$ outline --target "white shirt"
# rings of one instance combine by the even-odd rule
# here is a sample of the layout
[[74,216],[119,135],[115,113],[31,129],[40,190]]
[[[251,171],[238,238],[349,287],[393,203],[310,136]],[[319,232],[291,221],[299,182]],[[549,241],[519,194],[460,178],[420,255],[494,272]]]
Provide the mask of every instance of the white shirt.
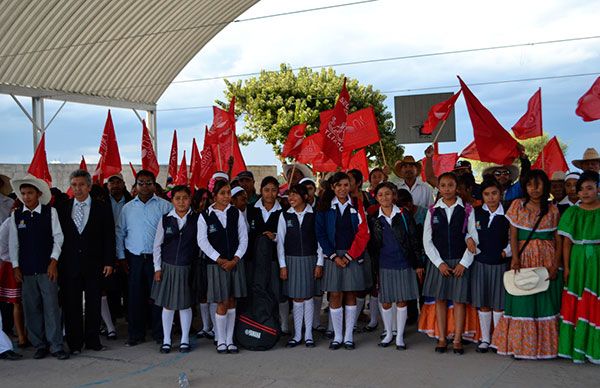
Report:
[[[424,227],[423,240],[425,252],[428,257],[433,264],[438,267],[444,262],[434,244],[432,238],[431,214],[428,210],[424,223]],[[453,205],[449,206],[444,203],[443,199],[439,199],[435,205],[435,207],[444,209],[447,217],[448,222],[450,222],[451,217],[456,206],[464,206],[460,197],[457,197],[456,201]],[[478,237],[476,227],[474,211],[468,216],[467,231],[465,239],[472,238],[478,245]],[[467,268],[471,265],[474,259],[474,255],[466,248],[465,251],[459,263]]]
[[391,215],[390,213],[390,217],[386,216],[383,211],[381,207],[379,209],[378,219],[380,217],[384,217],[384,218],[391,227],[392,223],[392,219],[394,218],[394,216],[401,213],[399,208],[395,205],[393,205]]
[[10,261],[9,248],[9,227],[10,219],[6,219],[0,226],[0,261]]
[[[161,271],[161,262],[162,264],[161,251],[162,253],[161,247],[164,240],[164,234],[163,219],[161,218],[158,223],[155,237],[153,247],[153,260],[155,273],[157,271]],[[182,218],[178,215],[175,209],[173,209],[166,215],[174,217],[177,221],[179,231],[184,227],[187,221],[187,218],[191,211],[190,209]]]
[[343,214],[347,206],[352,205],[351,199],[352,198],[348,197],[346,202],[343,205],[336,196],[334,198],[331,203],[331,208],[335,209],[336,205],[339,207],[340,213],[342,213]]
[[83,217],[81,229],[83,231],[85,228],[89,219],[90,210],[91,206],[91,197],[89,194],[85,200],[81,202],[74,198],[72,212],[71,211],[71,216],[74,222],[75,222],[75,216],[77,209],[78,206],[82,206],[79,204],[84,204],[83,208]]
[[[490,227],[493,220],[495,216],[500,216],[505,215],[505,214],[502,203],[500,203],[497,209],[493,212],[492,213],[486,203],[481,208],[489,213],[490,213],[488,224],[488,228]],[[511,257],[512,255],[512,250],[510,244],[510,240],[507,245],[503,250],[505,253],[506,257]],[[481,252],[478,248],[476,254],[478,254]]]
[[[64,240],[64,236],[60,224],[56,209],[50,207],[51,213],[51,224],[53,239],[53,246],[51,254],[52,259],[58,260],[61,253],[61,248]],[[9,249],[10,259],[14,269],[19,267],[19,244],[17,227],[15,222],[14,213],[12,213],[9,219],[10,224],[9,233]],[[41,214],[42,205],[38,203],[38,206],[32,211]],[[25,212],[29,211],[29,209],[23,207]]]
[[[277,235],[278,236],[277,243],[277,252],[280,268],[286,268],[285,255],[285,239],[287,228],[286,221],[282,212],[279,218],[278,222]],[[294,214],[297,216],[300,226],[302,226],[303,219],[305,214],[309,213],[313,213],[313,209],[311,205],[307,204],[304,209],[304,210],[299,213],[295,211],[293,207],[287,210],[287,213]],[[324,260],[322,250],[318,243],[317,250],[317,266],[323,266]]]
[[430,206],[434,203],[433,191],[430,185],[422,181],[420,177],[417,177],[415,182],[412,187],[409,187],[403,179],[401,179],[398,185],[398,189],[405,189],[411,193],[412,198],[415,205],[424,207],[428,208]]
[[578,201],[574,203],[569,200],[568,196],[566,196],[557,204],[561,205],[565,205],[574,206],[580,204],[581,201],[579,199]]
[[254,206],[255,208],[259,208],[261,211],[262,216],[265,223],[267,222],[271,214],[279,210],[282,210],[282,208],[278,201],[276,201],[273,207],[269,210],[267,210],[264,206],[262,202],[262,198],[256,202]]
[[[199,247],[211,260],[216,261],[220,256],[219,252],[215,250],[208,240],[207,224],[203,216],[200,216],[198,220],[198,233],[197,238]],[[248,231],[244,217],[240,212],[238,220],[238,238],[239,242],[237,251],[234,255],[241,259],[247,250],[248,242]],[[208,214],[215,213],[221,224],[225,229],[227,225],[227,212],[231,205],[229,205],[222,211],[214,208],[214,204],[208,208]]]

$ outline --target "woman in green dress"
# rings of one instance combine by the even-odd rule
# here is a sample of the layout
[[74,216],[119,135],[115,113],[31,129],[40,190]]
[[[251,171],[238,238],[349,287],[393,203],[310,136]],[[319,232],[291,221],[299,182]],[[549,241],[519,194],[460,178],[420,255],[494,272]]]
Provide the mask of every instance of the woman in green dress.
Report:
[[577,190],[581,203],[566,210],[559,224],[559,234],[564,236],[563,254],[565,269],[564,274],[565,288],[563,293],[560,320],[559,349],[559,356],[572,359],[575,363],[583,363],[586,359],[595,364],[600,364],[600,224],[599,173],[591,171],[584,171],[577,183]]

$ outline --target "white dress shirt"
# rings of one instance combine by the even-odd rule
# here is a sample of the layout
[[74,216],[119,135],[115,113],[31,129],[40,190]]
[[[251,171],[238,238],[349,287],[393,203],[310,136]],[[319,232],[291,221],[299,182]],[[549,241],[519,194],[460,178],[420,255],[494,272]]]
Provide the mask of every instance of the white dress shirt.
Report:
[[[71,214],[71,216],[74,222],[76,222],[75,217],[78,206],[82,206],[79,204],[84,204],[82,208],[83,212],[83,218],[81,228],[81,230],[85,229],[85,227],[89,219],[90,210],[91,206],[91,197],[89,194],[85,200],[81,202],[74,198],[73,202],[73,206]],[[75,224],[77,227],[76,223]]]
[[559,203],[558,201],[558,205],[567,205],[572,206],[579,205],[581,201],[579,199],[578,201],[574,203],[570,201],[568,196],[565,196]]
[[[61,253],[61,248],[64,240],[64,236],[60,224],[56,209],[50,207],[51,213],[51,223],[53,239],[53,246],[51,254],[52,259],[58,260]],[[19,244],[17,227],[15,222],[14,213],[9,218],[10,225],[9,232],[9,249],[10,259],[14,268],[19,267]],[[38,206],[32,211],[41,214],[42,205],[38,203]],[[24,208],[24,213],[30,210],[28,209]]]
[[413,204],[423,207],[427,208],[434,203],[433,191],[431,186],[427,183],[422,181],[420,177],[417,177],[415,182],[412,187],[409,187],[403,179],[401,179],[398,185],[398,189],[405,189],[410,192],[413,200]]
[[264,206],[262,202],[262,198],[256,202],[254,206],[255,208],[259,208],[261,211],[262,216],[265,223],[267,222],[271,214],[279,210],[283,210],[279,202],[275,200],[275,203],[273,207],[269,210],[267,210]]
[[[425,220],[424,225],[423,240],[425,252],[428,257],[433,264],[438,267],[444,262],[439,252],[433,243],[431,221],[431,214],[428,210]],[[434,207],[444,209],[448,222],[450,222],[454,209],[458,206],[464,207],[462,199],[457,197],[456,202],[450,206],[446,205],[442,198],[438,200]],[[476,227],[474,211],[468,216],[467,231],[465,241],[469,238],[473,238],[476,244],[478,244],[478,237]],[[474,255],[467,248],[465,251],[459,263],[467,269],[472,263],[474,259]],[[455,258],[447,258],[451,260]]]
[[[282,212],[279,218],[278,222],[277,235],[278,236],[277,243],[277,252],[280,268],[286,268],[285,255],[285,239],[287,228],[286,221]],[[313,209],[311,205],[307,204],[304,209],[304,210],[300,212],[296,212],[292,206],[287,211],[287,213],[294,214],[297,216],[300,226],[302,226],[304,215],[308,213],[313,213]],[[317,266],[323,266],[324,260],[322,250],[319,244],[317,242]]]
[[[207,225],[203,216],[198,217],[198,233],[197,238],[199,247],[211,260],[216,261],[220,256],[219,252],[215,250],[208,240]],[[247,250],[248,242],[248,232],[245,219],[240,211],[238,222],[238,240],[239,242],[237,251],[234,255],[241,259]],[[227,212],[232,205],[229,205],[222,211],[215,208],[213,203],[208,209],[208,214],[215,213],[221,224],[225,229],[227,226]]]
[[[162,262],[161,255],[161,247],[164,240],[164,232],[163,219],[161,218],[158,223],[155,237],[153,247],[153,260],[155,272],[157,271],[161,271],[161,266]],[[175,209],[173,209],[166,215],[174,217],[177,221],[179,231],[184,227],[187,221],[187,217],[191,212],[191,208],[182,218],[178,215]]]
[[392,210],[392,211],[389,217],[385,215],[381,207],[379,209],[378,214],[378,218],[380,217],[384,217],[384,218],[391,227],[392,223],[392,220],[395,216],[396,215],[401,213],[400,209],[395,205],[393,205]]

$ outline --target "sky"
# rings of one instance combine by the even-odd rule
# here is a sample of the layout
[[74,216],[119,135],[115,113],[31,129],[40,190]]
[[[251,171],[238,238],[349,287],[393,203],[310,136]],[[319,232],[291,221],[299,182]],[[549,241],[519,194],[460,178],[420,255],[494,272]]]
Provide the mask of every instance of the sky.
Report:
[[[175,81],[278,69],[282,62],[295,67],[310,66],[522,43],[538,42],[599,35],[600,1],[522,1],[506,0],[501,2],[473,1],[430,1],[414,2],[381,0],[374,2],[231,24],[227,26],[194,57],[177,77]],[[577,41],[355,65],[337,66],[335,70],[383,92],[400,91],[386,94],[388,110],[393,114],[393,96],[456,91],[459,87],[441,88],[437,87],[458,84],[456,75],[460,75],[467,84],[484,82],[588,73],[600,73],[600,38]],[[588,90],[598,75],[476,86],[470,88],[507,130],[525,113],[528,98],[541,86],[544,130],[552,136],[556,135],[568,145],[566,160],[580,158],[586,148],[599,146],[600,121],[585,123],[574,112],[578,98]],[[216,99],[224,99],[225,83],[220,80],[171,84],[158,102],[158,157],[161,164],[167,163],[173,130],[177,128],[180,154],[184,148],[189,154],[193,137],[202,144],[204,127],[212,122],[212,109],[162,111],[166,109],[212,105]],[[48,160],[53,163],[78,163],[82,154],[93,165],[98,159],[98,147],[108,108],[68,102],[47,130],[46,145]],[[33,154],[31,124],[9,95],[0,95],[0,134],[1,141],[0,163],[29,163]],[[140,163],[141,126],[133,111],[125,109],[111,109],[123,163]],[[353,0],[321,1],[262,0],[238,18],[242,19],[350,2]],[[440,152],[460,152],[472,139],[472,129],[464,101],[461,97],[456,104],[457,142],[440,144]],[[247,165],[280,164],[271,148],[260,139],[242,149]],[[421,157],[427,144],[406,145],[406,153]],[[46,120],[50,119],[61,103],[54,101],[46,101]],[[245,131],[242,118],[237,124],[239,133]],[[21,102],[29,108],[31,99],[22,97]]]

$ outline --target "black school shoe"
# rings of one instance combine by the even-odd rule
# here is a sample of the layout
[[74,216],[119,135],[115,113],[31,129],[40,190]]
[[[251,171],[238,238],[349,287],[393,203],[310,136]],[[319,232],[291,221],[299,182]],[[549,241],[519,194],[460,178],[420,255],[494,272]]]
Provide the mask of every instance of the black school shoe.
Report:
[[23,357],[21,354],[15,353],[15,352],[11,350],[8,350],[0,354],[0,359],[10,360],[12,361],[19,360]]
[[347,350],[353,350],[355,349],[355,345],[354,342],[350,341],[348,341],[344,343],[344,348]]
[[63,350],[62,350],[52,353],[52,356],[57,359],[60,360],[66,360],[70,358],[69,354]]
[[46,357],[49,353],[49,351],[45,348],[38,348],[35,353],[33,357],[35,359],[42,359]]
[[342,344],[341,343],[336,341],[332,341],[329,346],[329,349],[333,350],[337,350],[341,348]]

